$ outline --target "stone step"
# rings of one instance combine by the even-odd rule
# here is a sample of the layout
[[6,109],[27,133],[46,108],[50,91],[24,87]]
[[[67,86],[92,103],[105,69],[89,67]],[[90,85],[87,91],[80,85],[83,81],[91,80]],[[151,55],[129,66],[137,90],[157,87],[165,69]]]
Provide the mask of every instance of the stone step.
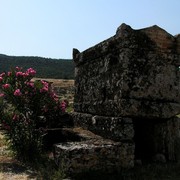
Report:
[[133,141],[134,135],[134,131],[132,118],[124,117],[110,117],[94,115],[85,113],[77,112],[72,112],[71,115],[75,126],[81,127],[101,136],[104,138],[109,139],[111,139],[115,141]]
[[84,130],[81,128],[50,128],[52,129],[47,129],[47,132],[43,139],[43,142],[45,146],[47,149],[51,149],[54,143],[55,144],[56,144],[60,142],[73,142],[77,141],[77,142],[85,140],[96,139],[103,138],[99,136],[92,133],[92,132],[85,130]]
[[111,140],[102,138],[101,136],[98,136],[89,131],[78,128],[74,128],[74,132],[79,133],[79,136],[85,137],[83,141],[75,142],[70,142],[55,144],[54,147],[54,158],[57,165],[64,168],[65,172],[69,174],[73,173],[77,173],[96,170],[109,171],[109,172],[123,168],[130,168],[134,166],[134,144],[130,143],[122,142],[115,142]]

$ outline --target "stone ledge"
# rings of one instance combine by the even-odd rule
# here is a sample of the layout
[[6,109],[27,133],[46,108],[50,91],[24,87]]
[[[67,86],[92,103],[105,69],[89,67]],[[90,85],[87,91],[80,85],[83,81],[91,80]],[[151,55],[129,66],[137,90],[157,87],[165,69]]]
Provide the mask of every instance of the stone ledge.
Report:
[[44,136],[43,141],[47,149],[51,149],[54,143],[55,144],[56,144],[60,142],[77,142],[89,140],[96,139],[102,139],[102,137],[94,134],[94,133],[91,132],[83,129],[79,127],[75,127],[77,128],[57,128],[49,129],[47,130],[47,134]]
[[78,127],[81,127],[88,130],[93,132],[94,133],[103,137],[104,138],[111,139],[117,141],[132,141],[134,134],[133,123],[131,118],[117,117],[111,117],[99,116],[90,114],[74,112],[70,114],[73,117],[74,121],[74,125]]
[[110,171],[118,170],[122,168],[130,168],[134,166],[134,144],[115,142],[114,142],[110,140],[106,140],[102,139],[104,140],[94,140],[78,142],[72,142],[62,143],[54,145],[54,153],[55,161],[58,166],[63,166],[68,174],[75,173],[80,173],[80,172],[96,170],[107,171],[112,172]]

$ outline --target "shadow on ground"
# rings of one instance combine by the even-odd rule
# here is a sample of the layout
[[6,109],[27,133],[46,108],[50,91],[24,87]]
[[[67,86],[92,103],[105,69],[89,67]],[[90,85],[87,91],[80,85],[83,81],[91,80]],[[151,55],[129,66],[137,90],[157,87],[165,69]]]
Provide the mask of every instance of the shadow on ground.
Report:
[[12,176],[17,175],[15,176],[22,175],[26,176],[26,178],[31,179],[35,178],[37,175],[37,174],[33,172],[33,171],[21,164],[17,161],[9,158],[6,158],[6,160],[2,162],[1,160],[0,165],[0,173],[4,174],[5,178],[7,176]]

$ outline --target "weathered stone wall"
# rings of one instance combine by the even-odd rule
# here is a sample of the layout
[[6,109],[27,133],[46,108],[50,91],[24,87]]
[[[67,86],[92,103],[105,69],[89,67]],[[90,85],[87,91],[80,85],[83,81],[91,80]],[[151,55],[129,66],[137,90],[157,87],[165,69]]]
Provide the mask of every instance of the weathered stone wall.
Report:
[[137,161],[140,164],[153,161],[157,162],[176,161],[180,162],[180,119],[175,116],[180,113],[180,35],[173,36],[157,26],[154,26],[139,30],[134,30],[129,26],[122,24],[117,30],[116,34],[112,37],[80,53],[77,49],[73,49],[73,57],[75,64],[75,86],[74,111],[70,115],[76,128],[73,131],[80,141],[73,142],[59,143],[54,146],[54,154],[55,160],[58,166],[65,166],[65,170],[68,174],[93,170],[113,171],[123,168],[132,168]]
[[87,113],[102,116],[110,116],[115,117],[123,116],[138,117],[161,118],[168,118],[172,117],[180,112],[180,73],[179,69],[180,61],[180,40],[179,35],[173,36],[157,26],[154,26],[139,30],[134,30],[129,26],[122,24],[117,30],[116,35],[104,41],[99,44],[80,53],[75,49],[73,53],[73,57],[76,67],[74,108],[76,112]]
[[[175,36],[176,38],[176,50],[178,54],[179,57],[178,57],[180,60],[180,34],[179,34]],[[180,61],[178,61],[178,66],[180,66]]]
[[178,152],[180,148],[180,140],[179,136],[180,132],[179,119],[174,116],[180,113],[180,35],[173,36],[157,26],[153,26],[148,28],[138,30],[134,30],[126,24],[122,24],[117,30],[114,36],[80,53],[77,49],[73,49],[73,57],[75,64],[75,86],[74,109],[73,117],[75,126],[79,126],[91,131],[105,138],[111,139],[124,145],[131,154],[127,153],[127,160],[129,156],[144,162],[151,160],[165,162],[166,160],[175,161],[180,161],[180,156]]

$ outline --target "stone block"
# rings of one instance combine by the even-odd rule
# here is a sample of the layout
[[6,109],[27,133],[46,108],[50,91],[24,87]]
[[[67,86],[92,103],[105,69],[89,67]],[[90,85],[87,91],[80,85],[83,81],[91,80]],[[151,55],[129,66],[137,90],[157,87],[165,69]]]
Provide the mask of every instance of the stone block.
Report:
[[74,112],[71,114],[74,120],[74,125],[78,127],[81,127],[90,131],[105,138],[111,139],[117,141],[132,141],[134,136],[134,132],[133,123],[131,118],[117,117],[111,117],[99,116],[90,114]]
[[93,114],[100,116],[104,116],[119,117],[123,116],[134,117],[134,116],[139,117],[166,118],[170,118],[180,113],[180,75],[179,66],[180,62],[179,53],[179,36],[175,37],[171,35],[164,30],[157,26],[153,26],[148,28],[138,30],[134,30],[129,26],[123,24],[118,29],[116,34],[112,37],[82,52],[78,52],[74,58],[76,71],[75,84],[75,89],[74,108],[76,112],[79,112]]
[[89,171],[99,170],[103,172],[104,171],[108,172],[107,171],[111,172],[114,171],[119,170],[122,168],[130,168],[134,166],[134,146],[133,144],[125,143],[115,142],[108,140],[97,140],[93,141],[73,142],[62,143],[54,145],[54,153],[55,161],[58,166],[64,167],[64,169],[68,174],[84,172]]

